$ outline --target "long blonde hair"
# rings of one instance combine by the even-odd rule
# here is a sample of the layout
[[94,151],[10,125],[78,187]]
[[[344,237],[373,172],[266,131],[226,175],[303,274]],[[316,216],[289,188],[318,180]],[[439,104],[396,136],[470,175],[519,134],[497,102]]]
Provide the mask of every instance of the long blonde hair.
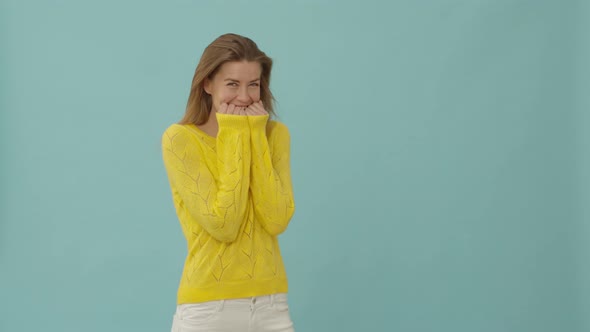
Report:
[[266,111],[272,116],[276,116],[273,105],[275,100],[270,90],[270,79],[273,60],[259,49],[255,42],[246,37],[232,33],[228,33],[220,36],[207,46],[203,53],[195,71],[185,113],[179,124],[191,124],[200,125],[207,122],[212,106],[212,98],[204,90],[204,82],[206,78],[212,79],[223,64],[232,61],[239,61],[258,62],[262,67],[260,86],[260,97],[264,105]]

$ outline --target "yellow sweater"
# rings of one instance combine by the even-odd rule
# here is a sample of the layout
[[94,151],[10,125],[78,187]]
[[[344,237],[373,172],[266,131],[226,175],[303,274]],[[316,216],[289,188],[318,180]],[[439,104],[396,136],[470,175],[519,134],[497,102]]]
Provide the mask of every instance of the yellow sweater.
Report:
[[288,129],[283,123],[269,120],[269,116],[247,116],[216,113],[219,126],[217,138],[208,135],[192,124],[186,125],[173,124],[167,128],[162,136],[162,150],[164,163],[170,184],[173,201],[188,248],[177,296],[177,304],[246,297],[284,292],[288,290],[287,278],[280,251],[277,236],[285,231],[295,210],[290,172],[290,137]]

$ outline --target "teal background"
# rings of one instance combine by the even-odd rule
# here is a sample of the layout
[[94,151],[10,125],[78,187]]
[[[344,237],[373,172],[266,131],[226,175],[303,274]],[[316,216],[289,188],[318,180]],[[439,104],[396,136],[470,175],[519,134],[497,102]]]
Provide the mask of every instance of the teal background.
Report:
[[0,182],[0,331],[169,331],[186,246],[175,214],[161,157],[160,138],[165,128],[182,117],[195,67],[204,48],[221,33],[236,32],[250,37],[275,60],[272,84],[281,120],[289,126],[292,137],[292,169],[297,211],[281,243],[290,281],[290,304],[297,331],[479,331],[590,331],[590,70],[589,1],[500,0],[356,1],[30,1],[2,0],[0,4]]

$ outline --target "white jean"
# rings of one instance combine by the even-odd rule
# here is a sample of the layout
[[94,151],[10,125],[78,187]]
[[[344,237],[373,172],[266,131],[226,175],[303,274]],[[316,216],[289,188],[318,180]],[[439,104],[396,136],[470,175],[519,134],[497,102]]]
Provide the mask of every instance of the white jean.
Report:
[[181,304],[177,306],[173,319],[171,332],[199,332],[203,331],[212,332],[295,332],[290,316],[286,293],[268,295],[237,299],[230,299],[197,303]]

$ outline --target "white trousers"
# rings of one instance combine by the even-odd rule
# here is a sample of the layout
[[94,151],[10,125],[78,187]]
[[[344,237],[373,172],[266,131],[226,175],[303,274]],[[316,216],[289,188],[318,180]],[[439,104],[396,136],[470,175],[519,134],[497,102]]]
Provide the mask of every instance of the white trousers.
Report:
[[203,331],[212,332],[295,332],[290,316],[286,293],[275,294],[239,299],[230,299],[197,303],[181,304],[177,306],[173,319],[171,332],[199,332]]

